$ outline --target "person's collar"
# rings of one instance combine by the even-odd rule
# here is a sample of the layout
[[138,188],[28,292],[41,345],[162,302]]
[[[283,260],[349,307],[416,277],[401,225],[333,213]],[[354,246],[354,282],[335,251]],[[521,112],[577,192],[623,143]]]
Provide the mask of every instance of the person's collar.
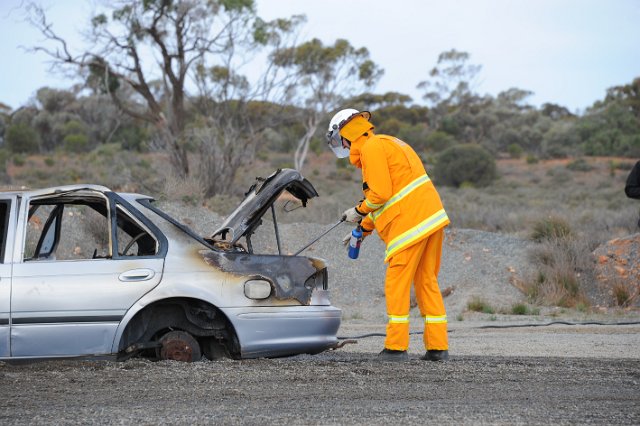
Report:
[[349,159],[351,164],[352,164],[358,168],[362,168],[361,159],[360,161],[361,151],[362,147],[369,138],[373,135],[373,131],[369,129],[369,131],[365,133],[359,137],[354,141],[351,144]]

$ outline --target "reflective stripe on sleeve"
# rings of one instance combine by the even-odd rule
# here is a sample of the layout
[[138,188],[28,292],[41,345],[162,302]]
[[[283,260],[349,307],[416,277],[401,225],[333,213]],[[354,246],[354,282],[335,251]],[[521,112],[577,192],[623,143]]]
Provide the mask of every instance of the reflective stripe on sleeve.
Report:
[[[381,206],[376,207],[376,211],[372,213],[372,218],[374,221],[391,206],[396,203],[409,194],[414,190],[423,184],[424,184],[430,180],[429,175],[424,174],[408,184]],[[369,205],[368,201],[366,205]]]
[[388,315],[388,322],[391,323],[408,323],[409,321],[409,315],[402,316],[394,315]]
[[424,316],[425,324],[428,324],[447,323],[447,319],[446,315],[443,315],[439,316]]
[[397,252],[413,243],[423,236],[429,234],[443,226],[443,224],[449,221],[449,219],[444,209],[441,209],[417,225],[411,228],[388,243],[385,255],[385,262]]
[[376,204],[372,203],[367,199],[365,199],[365,202],[366,206],[374,210],[376,210],[383,206],[385,204]]

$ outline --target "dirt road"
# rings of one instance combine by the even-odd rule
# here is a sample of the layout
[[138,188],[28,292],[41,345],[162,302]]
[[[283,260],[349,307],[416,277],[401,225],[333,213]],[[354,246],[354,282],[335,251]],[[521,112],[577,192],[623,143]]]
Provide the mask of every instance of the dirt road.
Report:
[[[417,359],[421,353],[420,336],[412,336],[411,362],[401,364],[378,363],[373,360],[382,343],[382,337],[361,339],[358,344],[314,356],[306,355],[284,359],[206,362],[190,364],[133,360],[123,363],[100,361],[53,361],[21,365],[0,364],[0,424],[131,424],[387,424],[391,423],[500,424],[640,424],[640,327],[573,327],[569,326],[517,329],[479,329],[471,323],[455,325],[451,331],[452,359],[449,363],[427,363]],[[351,335],[374,329],[355,324],[340,330]]]

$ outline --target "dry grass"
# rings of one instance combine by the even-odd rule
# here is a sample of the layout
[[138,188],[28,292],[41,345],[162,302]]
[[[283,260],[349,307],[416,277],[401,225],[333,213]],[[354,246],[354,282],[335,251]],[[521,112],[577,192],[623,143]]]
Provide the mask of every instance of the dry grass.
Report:
[[495,310],[490,304],[483,299],[478,296],[473,296],[467,304],[467,311],[479,312],[489,314],[494,314]]
[[[507,159],[498,161],[499,180],[487,188],[450,188],[436,185],[452,222],[451,226],[512,234],[525,238],[533,237],[540,242],[531,255],[539,271],[522,286],[536,303],[566,306],[584,306],[595,285],[591,252],[599,245],[609,240],[638,232],[637,223],[640,203],[625,196],[623,189],[628,170],[617,166],[631,164],[628,159],[586,157],[579,160],[557,160],[529,162],[525,159]],[[194,179],[181,179],[168,174],[167,160],[156,154],[138,154],[120,151],[117,146],[104,146],[88,154],[41,156],[29,156],[7,164],[7,173],[12,184],[38,187],[81,182],[102,183],[117,190],[138,191],[195,205],[204,202],[214,211],[226,215],[236,206],[256,176],[266,176],[273,172],[273,164],[286,164],[289,154],[273,154],[254,161],[246,170],[238,171],[235,194],[204,200],[201,183]],[[307,209],[298,208],[284,200],[276,204],[278,220],[287,223],[295,222],[334,223],[345,209],[356,204],[362,197],[360,171],[347,164],[347,160],[337,161],[330,152],[310,156],[303,172],[318,190],[320,197],[310,200]],[[612,297],[616,305],[626,306],[635,293],[623,285],[617,286]],[[427,163],[427,172],[433,168]]]
[[547,305],[567,307],[575,307],[579,305],[589,305],[587,294],[588,288],[593,286],[593,262],[589,245],[585,245],[585,241],[569,237],[565,238],[555,238],[539,243],[531,252],[532,261],[537,267],[537,273],[524,282],[523,289],[532,302]]

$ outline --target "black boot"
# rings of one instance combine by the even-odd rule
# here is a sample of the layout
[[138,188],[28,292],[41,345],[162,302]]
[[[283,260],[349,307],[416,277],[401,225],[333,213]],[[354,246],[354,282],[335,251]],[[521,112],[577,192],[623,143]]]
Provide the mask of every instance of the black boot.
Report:
[[421,360],[436,361],[445,361],[449,360],[449,355],[448,350],[427,350],[427,351],[423,357],[421,357]]
[[397,350],[391,350],[385,348],[378,354],[377,359],[379,361],[402,362],[409,361],[409,359],[407,351]]

